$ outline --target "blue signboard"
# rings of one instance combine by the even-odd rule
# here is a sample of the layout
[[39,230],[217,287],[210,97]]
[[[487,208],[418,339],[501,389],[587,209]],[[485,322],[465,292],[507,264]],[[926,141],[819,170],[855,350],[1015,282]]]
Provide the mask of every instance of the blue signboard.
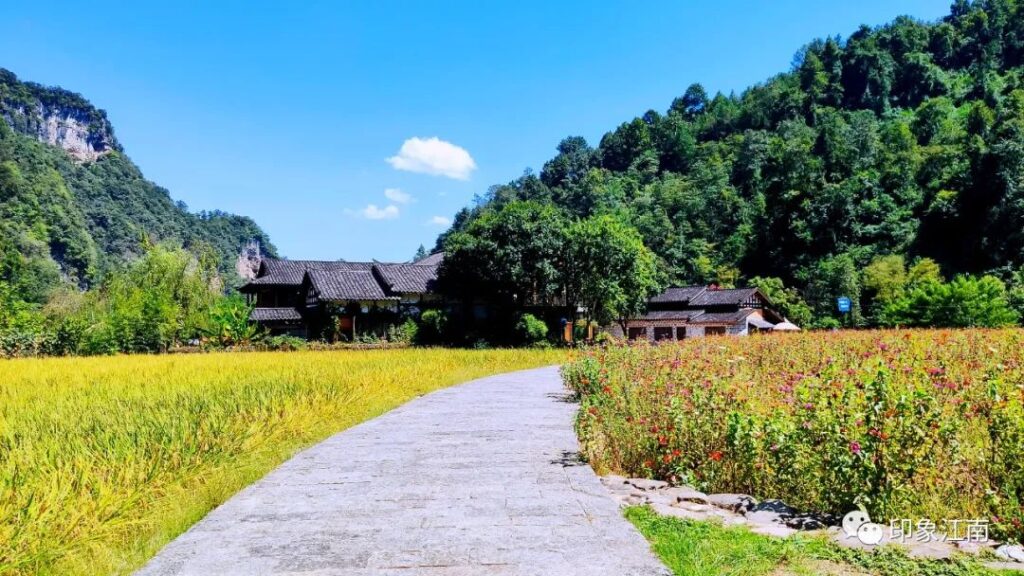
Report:
[[837,307],[839,312],[844,313],[849,313],[851,309],[851,300],[847,297],[843,296],[838,298],[837,299]]

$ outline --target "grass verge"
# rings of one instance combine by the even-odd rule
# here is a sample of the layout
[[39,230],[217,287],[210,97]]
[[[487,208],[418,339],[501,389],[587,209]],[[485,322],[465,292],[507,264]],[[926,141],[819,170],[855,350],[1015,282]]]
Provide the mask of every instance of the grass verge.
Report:
[[756,534],[744,527],[726,527],[716,522],[699,522],[659,516],[648,507],[629,507],[624,514],[649,541],[654,551],[676,576],[804,576],[819,575],[842,576],[867,575],[892,576],[993,576],[998,573],[986,568],[973,558],[961,557],[947,561],[910,558],[898,548],[887,547],[871,552],[843,548],[820,536],[797,536],[781,539]]
[[381,414],[417,396],[480,376],[562,362],[566,353],[552,350],[491,350],[402,349],[398,350],[274,353],[227,353],[192,355],[30,359],[0,362],[0,574],[128,574],[207,512],[299,450],[341,430]]

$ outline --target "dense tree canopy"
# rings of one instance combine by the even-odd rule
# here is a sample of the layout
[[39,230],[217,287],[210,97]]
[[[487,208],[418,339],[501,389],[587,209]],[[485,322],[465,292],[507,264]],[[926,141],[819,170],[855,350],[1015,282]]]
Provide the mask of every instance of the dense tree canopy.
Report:
[[[956,0],[948,17],[931,24],[904,17],[877,28],[862,27],[849,36],[814,40],[798,51],[792,69],[737,95],[709,94],[698,84],[691,85],[663,113],[651,110],[606,134],[595,149],[580,137],[565,138],[541,171],[493,188],[474,205],[458,214],[451,230],[440,237],[439,246],[454,249],[476,240],[478,221],[487,221],[508,204],[526,200],[552,208],[549,220],[557,225],[605,215],[637,231],[670,283],[750,283],[756,278],[787,299],[805,301],[818,325],[879,323],[883,304],[873,300],[891,291],[876,276],[895,256],[910,264],[926,259],[945,277],[992,275],[991,282],[1008,282],[1011,302],[1024,260],[1024,5],[1020,0]],[[835,297],[847,295],[855,300],[851,317],[841,318],[835,310]]]

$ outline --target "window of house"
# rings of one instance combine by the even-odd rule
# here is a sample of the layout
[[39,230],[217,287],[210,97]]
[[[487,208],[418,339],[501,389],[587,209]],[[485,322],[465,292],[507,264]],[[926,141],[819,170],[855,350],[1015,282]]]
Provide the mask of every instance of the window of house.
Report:
[[631,340],[646,339],[647,335],[647,327],[632,327],[628,329],[628,338]]
[[726,335],[726,327],[712,327],[710,326],[705,328],[705,335],[709,336],[716,335]]
[[686,338],[686,328],[684,327],[677,327],[676,330],[676,339],[678,340],[682,340]]
[[674,329],[671,327],[654,327],[654,340],[658,341],[665,340],[672,340],[674,336],[673,335]]

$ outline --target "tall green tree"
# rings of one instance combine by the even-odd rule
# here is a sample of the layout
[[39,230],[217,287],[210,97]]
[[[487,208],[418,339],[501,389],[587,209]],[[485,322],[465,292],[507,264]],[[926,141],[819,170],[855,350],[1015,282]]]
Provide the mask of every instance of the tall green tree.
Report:
[[654,254],[646,248],[639,233],[614,217],[606,215],[578,221],[569,227],[566,234],[564,279],[566,299],[571,308],[584,307],[587,319],[604,325],[641,314],[645,309],[648,301],[660,288],[659,272]]
[[558,292],[561,280],[560,272],[562,249],[565,239],[566,216],[552,205],[525,201],[513,201],[495,210],[487,210],[469,224],[464,231],[456,232],[447,238],[445,244],[446,257],[439,271],[438,283],[442,291],[462,299],[471,301],[481,295],[488,295],[498,302],[518,308],[530,304],[544,304],[552,302]]

